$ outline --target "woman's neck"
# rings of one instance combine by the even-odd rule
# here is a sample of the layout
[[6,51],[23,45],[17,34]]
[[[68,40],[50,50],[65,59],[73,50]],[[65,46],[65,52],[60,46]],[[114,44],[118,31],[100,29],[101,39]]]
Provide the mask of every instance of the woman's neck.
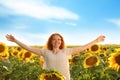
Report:
[[53,54],[57,54],[60,50],[59,48],[53,48],[52,52],[53,50]]

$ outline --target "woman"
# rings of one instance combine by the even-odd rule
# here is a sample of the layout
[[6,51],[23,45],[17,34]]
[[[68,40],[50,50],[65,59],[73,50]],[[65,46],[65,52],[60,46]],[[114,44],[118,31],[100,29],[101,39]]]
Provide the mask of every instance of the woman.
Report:
[[74,48],[65,48],[64,40],[62,36],[58,33],[55,33],[51,35],[48,40],[46,47],[46,49],[41,49],[28,46],[25,44],[24,44],[15,38],[14,36],[10,35],[6,35],[7,40],[14,42],[23,48],[36,54],[43,56],[44,60],[44,69],[53,69],[57,70],[63,74],[66,80],[70,80],[70,72],[69,67],[68,56],[73,55],[86,49],[99,42],[105,41],[104,40],[105,36],[102,36],[102,35],[97,38],[96,39],[92,41],[87,44],[80,47]]

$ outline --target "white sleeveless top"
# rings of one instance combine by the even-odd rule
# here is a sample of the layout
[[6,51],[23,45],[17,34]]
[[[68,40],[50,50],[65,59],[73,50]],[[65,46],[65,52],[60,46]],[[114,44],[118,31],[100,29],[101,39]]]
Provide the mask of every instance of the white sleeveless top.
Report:
[[70,56],[72,48],[65,48],[67,49],[60,50],[57,54],[53,54],[53,52],[49,50],[43,49],[42,48],[42,53],[44,60],[44,66],[43,64],[44,67],[42,68],[47,69],[53,69],[58,71],[62,73],[62,74],[66,79],[64,80],[70,80],[70,74],[69,65],[68,56]]

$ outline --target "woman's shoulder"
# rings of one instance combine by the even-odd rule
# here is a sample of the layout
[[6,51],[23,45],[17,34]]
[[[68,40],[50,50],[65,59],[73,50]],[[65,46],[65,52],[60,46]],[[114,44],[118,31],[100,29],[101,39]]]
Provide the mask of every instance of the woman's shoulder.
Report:
[[68,51],[74,49],[72,48],[66,48],[62,50]]
[[40,49],[43,51],[41,52],[46,52],[51,51],[45,48]]
[[66,48],[62,50],[65,51],[67,53],[71,53],[73,49],[74,48]]

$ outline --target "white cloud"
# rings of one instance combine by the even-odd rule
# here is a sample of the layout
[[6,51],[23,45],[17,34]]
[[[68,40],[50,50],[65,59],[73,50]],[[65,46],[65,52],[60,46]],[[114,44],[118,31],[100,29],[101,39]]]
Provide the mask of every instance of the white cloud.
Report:
[[109,19],[108,21],[114,24],[119,27],[120,27],[120,19]]
[[71,19],[75,20],[79,19],[79,16],[76,14],[72,12],[67,10],[67,9],[61,7],[53,6],[48,5],[43,2],[43,0],[38,1],[36,0],[8,0],[4,1],[6,0],[1,0],[0,3],[2,5],[8,8],[8,10],[9,8],[11,12],[9,13],[13,12],[11,13],[18,15],[23,15],[32,17],[40,19]]
[[77,24],[75,23],[70,22],[72,23],[69,22],[64,23],[71,26],[77,26]]

